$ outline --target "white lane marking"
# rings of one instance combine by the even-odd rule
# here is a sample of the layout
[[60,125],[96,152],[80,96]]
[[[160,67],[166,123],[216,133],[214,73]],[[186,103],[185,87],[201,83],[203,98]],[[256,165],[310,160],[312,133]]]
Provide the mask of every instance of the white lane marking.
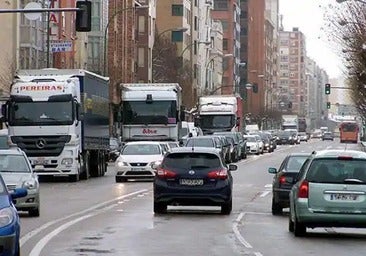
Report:
[[254,255],[257,256],[262,256],[264,255],[259,252],[254,252]]
[[92,216],[94,214],[88,214],[68,222],[62,225],[48,234],[40,240],[32,250],[29,255],[30,256],[39,256],[42,250],[47,244],[50,240],[64,230],[73,225],[83,220]]
[[328,150],[329,149],[333,147],[331,146],[327,146],[326,149]]
[[99,208],[117,201],[117,202],[128,197],[130,197],[137,194],[146,192],[148,191],[147,189],[143,189],[143,190],[136,191],[119,197],[113,199],[96,205],[92,207],[83,210],[55,220],[48,222],[37,228],[27,233],[23,236],[21,237],[20,242],[20,246],[22,246],[29,241],[29,240],[42,231],[53,225],[57,223],[76,216],[84,214],[89,213],[89,212]]
[[271,193],[271,191],[263,191],[260,195],[260,197],[264,197]]
[[263,187],[268,188],[272,188],[272,184],[267,184]]
[[247,242],[241,234],[238,228],[238,226],[242,219],[245,215],[245,212],[241,212],[236,219],[235,223],[233,223],[233,227],[232,228],[235,235],[239,242],[247,248],[253,248],[249,242]]

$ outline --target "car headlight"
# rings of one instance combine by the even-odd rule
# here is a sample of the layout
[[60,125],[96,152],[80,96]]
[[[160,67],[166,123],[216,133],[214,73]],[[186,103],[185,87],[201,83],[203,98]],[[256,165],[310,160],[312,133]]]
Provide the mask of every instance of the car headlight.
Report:
[[289,138],[290,139],[292,139],[291,135]]
[[4,227],[12,223],[14,219],[14,213],[10,207],[8,207],[0,210],[0,227]]
[[264,145],[267,147],[270,145],[267,143]]
[[32,180],[25,181],[22,186],[22,188],[31,189],[35,189],[37,187],[37,183],[36,180],[32,179]]
[[122,161],[118,161],[117,164],[118,167],[128,166],[128,163]]
[[62,165],[69,165],[73,164],[73,159],[71,158],[63,158],[61,162]]
[[159,161],[154,161],[148,164],[149,167],[155,166],[159,166],[160,165],[162,161],[158,160]]
[[234,148],[231,148],[230,151],[232,154],[234,152]]

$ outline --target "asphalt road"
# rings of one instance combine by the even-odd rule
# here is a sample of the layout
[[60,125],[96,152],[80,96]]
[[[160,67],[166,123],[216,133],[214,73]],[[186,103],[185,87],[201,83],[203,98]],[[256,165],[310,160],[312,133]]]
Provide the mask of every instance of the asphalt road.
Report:
[[21,242],[22,255],[36,256],[113,255],[136,256],[159,255],[228,255],[272,255],[363,255],[366,232],[362,229],[312,229],[306,238],[296,238],[287,231],[288,216],[272,216],[270,212],[272,175],[267,173],[268,166],[278,167],[285,155],[291,152],[308,152],[328,148],[358,148],[357,145],[340,144],[338,140],[331,142],[313,141],[294,146],[280,146],[274,153],[251,157],[238,163],[238,170],[233,173],[234,183],[233,213],[227,217],[219,214],[219,208],[211,207],[171,207],[167,215],[154,215],[152,209],[152,182],[141,182],[115,183],[113,166],[109,169],[106,176],[76,183],[58,182],[41,182],[41,216],[36,218],[21,214],[22,229]]

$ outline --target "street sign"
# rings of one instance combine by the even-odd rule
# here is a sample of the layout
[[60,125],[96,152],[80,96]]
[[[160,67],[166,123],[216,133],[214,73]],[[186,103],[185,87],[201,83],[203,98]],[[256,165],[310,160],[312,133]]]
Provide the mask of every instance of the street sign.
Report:
[[[39,3],[33,2],[29,2],[24,8],[24,10],[37,9],[41,9],[42,7],[43,6]],[[24,13],[24,16],[29,20],[36,20],[40,18],[41,16],[41,12],[38,12],[34,13]]]
[[68,52],[72,51],[72,45],[73,45],[72,41],[52,41],[51,43],[50,41],[50,46],[51,52]]

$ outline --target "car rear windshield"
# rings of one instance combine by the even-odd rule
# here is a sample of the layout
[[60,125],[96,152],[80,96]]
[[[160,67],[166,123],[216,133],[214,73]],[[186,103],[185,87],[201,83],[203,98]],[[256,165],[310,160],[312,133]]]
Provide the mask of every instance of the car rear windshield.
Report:
[[306,177],[309,182],[328,183],[339,183],[344,184],[352,182],[357,183],[366,183],[366,160],[356,159],[349,160],[337,159],[319,159],[312,162],[306,175]]
[[0,173],[3,172],[9,172],[26,173],[30,173],[31,171],[26,161],[27,161],[25,157],[22,155],[0,155]]
[[250,142],[256,142],[256,138],[254,137],[246,137],[247,141]]
[[170,154],[165,157],[162,164],[163,168],[172,169],[213,169],[221,167],[221,162],[218,156],[214,154],[204,153],[173,153],[175,154]]
[[290,156],[287,163],[286,167],[286,171],[289,172],[299,172],[304,162],[306,161],[307,157],[308,156]]
[[214,144],[212,139],[210,138],[206,138],[208,139],[189,139],[186,144],[187,147],[214,147]]
[[159,155],[160,153],[160,148],[158,145],[150,144],[136,144],[134,145],[126,145],[122,152],[122,155]]

